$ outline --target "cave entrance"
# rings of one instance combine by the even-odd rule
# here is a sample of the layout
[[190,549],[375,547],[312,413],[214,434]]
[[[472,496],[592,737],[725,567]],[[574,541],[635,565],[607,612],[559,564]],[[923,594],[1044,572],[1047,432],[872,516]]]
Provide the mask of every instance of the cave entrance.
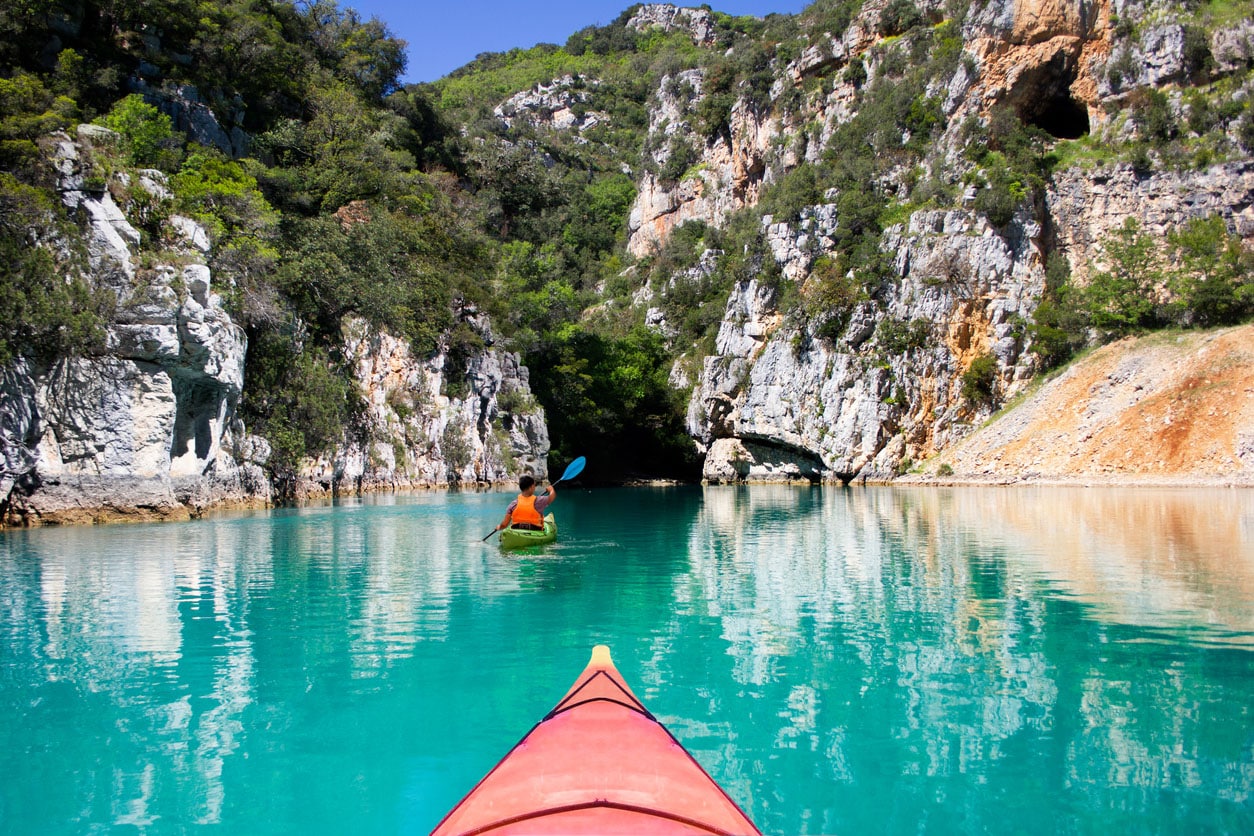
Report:
[[1021,122],[1038,127],[1057,139],[1074,140],[1088,135],[1090,126],[1087,108],[1072,96],[1071,88],[1076,79],[1074,62],[1066,51],[1060,50],[1049,61],[1024,73],[1010,96]]
[[1043,108],[1028,121],[1058,139],[1071,140],[1080,139],[1088,134],[1090,127],[1087,109],[1069,95],[1052,97]]

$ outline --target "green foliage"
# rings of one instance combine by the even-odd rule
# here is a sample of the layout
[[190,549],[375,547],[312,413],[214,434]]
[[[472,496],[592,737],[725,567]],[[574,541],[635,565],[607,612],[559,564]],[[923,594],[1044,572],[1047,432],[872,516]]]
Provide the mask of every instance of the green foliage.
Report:
[[1046,153],[1049,138],[1040,129],[1023,123],[1012,109],[1003,107],[991,112],[986,126],[974,126],[967,144],[968,154],[981,168],[983,189],[977,194],[973,208],[985,214],[993,226],[1004,227],[1011,221],[1018,207],[1042,193],[1053,158]]
[[285,232],[284,255],[275,276],[276,286],[293,305],[302,320],[310,324],[318,338],[334,344],[338,339],[344,318],[354,313],[374,325],[409,340],[420,356],[434,352],[440,334],[451,324],[452,287],[429,237],[430,229],[419,219],[373,206],[363,208],[365,217],[344,223],[333,217],[291,220]]
[[395,38],[377,17],[364,21],[354,8],[340,9],[334,0],[314,0],[304,7],[304,17],[311,25],[311,38],[323,65],[332,68],[340,78],[350,83],[370,100],[380,100],[397,88],[405,67],[405,43]]
[[1144,137],[1155,144],[1161,144],[1173,139],[1179,131],[1166,94],[1156,89],[1137,90],[1132,99],[1132,115]]
[[896,319],[884,318],[877,328],[876,337],[881,348],[886,354],[901,355],[926,346],[932,337],[934,327],[930,321],[923,319],[915,319],[908,322]]
[[803,309],[809,319],[815,323],[813,330],[815,335],[834,345],[844,333],[853,312],[866,295],[859,281],[843,269],[838,260],[825,257],[817,260],[803,289]]
[[973,404],[991,404],[994,398],[996,383],[997,361],[995,356],[991,354],[984,354],[975,358],[961,377],[962,385],[962,397]]
[[1031,351],[1038,356],[1046,369],[1055,367],[1065,362],[1084,344],[1088,325],[1088,317],[1082,307],[1083,301],[1082,294],[1073,287],[1070,281],[1070,265],[1060,252],[1052,252],[1046,260],[1046,292],[1038,305],[1028,330],[1031,340]]
[[476,178],[480,196],[489,207],[488,214],[489,222],[497,228],[501,237],[506,238],[517,231],[516,226],[521,222],[533,220],[545,210],[560,205],[564,200],[558,181],[533,148],[522,145],[506,145],[502,143],[490,143],[482,146],[470,156],[476,167]]
[[245,373],[249,382],[240,405],[251,428],[270,440],[273,450],[267,466],[278,483],[281,494],[289,490],[301,458],[327,452],[342,440],[357,434],[363,405],[347,370],[326,348],[300,341],[290,329],[265,330],[250,334]]
[[575,262],[585,269],[592,259],[613,250],[626,228],[627,218],[636,196],[635,183],[624,174],[611,174],[588,183],[586,187],[573,195],[569,205],[568,218],[562,232],[563,243]]
[[1195,25],[1186,25],[1184,29],[1183,57],[1185,69],[1190,78],[1196,81],[1203,79],[1213,71],[1215,65],[1213,56],[1210,49],[1210,39],[1206,31],[1203,27]]
[[862,0],[817,0],[808,6],[801,16],[801,22],[806,31],[814,35],[821,33],[840,37],[852,21],[854,16],[863,4]]
[[1128,218],[1122,227],[1103,241],[1100,249],[1105,268],[1093,273],[1084,291],[1084,303],[1093,326],[1111,337],[1150,327],[1157,324],[1158,291],[1164,277],[1161,255],[1153,239],[1142,232],[1139,223],[1133,218]]
[[458,320],[448,332],[445,364],[443,370],[444,374],[445,394],[451,398],[465,398],[469,392],[470,388],[467,376],[471,359],[485,348],[485,343],[481,335],[464,320]]
[[1168,236],[1169,260],[1172,265],[1168,282],[1176,298],[1172,305],[1175,321],[1205,327],[1234,324],[1254,315],[1254,254],[1244,246],[1239,236],[1230,233],[1221,216],[1194,219],[1180,229],[1174,230]]
[[401,144],[402,138],[411,138],[401,117],[393,112],[367,106],[352,88],[335,79],[320,76],[312,86],[309,95],[310,116],[306,120],[287,119],[257,138],[257,145],[275,164],[261,175],[273,203],[285,210],[307,214],[334,210],[354,200],[371,200],[383,197],[400,198],[426,188],[415,170],[416,160]]
[[16,170],[35,166],[39,154],[34,140],[49,133],[66,128],[75,109],[73,101],[55,95],[38,77],[23,72],[9,78],[0,77],[0,167]]
[[1138,70],[1134,56],[1130,48],[1125,46],[1107,66],[1107,79],[1115,89],[1121,89],[1125,80],[1135,80]]
[[142,166],[169,167],[176,159],[177,143],[174,139],[171,120],[154,106],[146,103],[140,94],[131,94],[118,102],[101,120],[102,124],[121,135],[127,160],[131,165]]
[[661,335],[639,326],[620,338],[603,336],[571,323],[559,329],[553,340],[525,358],[533,376],[533,389],[545,407],[552,437],[563,440],[553,456],[570,455],[571,449],[597,450],[606,475],[654,475],[691,478],[696,472],[695,450],[683,429],[680,396],[668,386],[669,356]]
[[37,245],[30,230],[52,225],[56,209],[43,191],[18,182],[12,175],[0,171],[0,299],[0,365],[20,355],[47,362],[65,355],[89,353],[103,348],[104,324],[111,310],[110,296],[93,291],[76,271],[67,272],[66,267],[50,249]]
[[892,36],[901,34],[923,23],[923,16],[914,0],[890,0],[881,13],[878,23],[878,33],[883,36]]
[[191,154],[170,181],[180,210],[206,227],[215,239],[229,238],[237,242],[242,236],[260,242],[268,239],[277,225],[278,216],[259,189],[257,179],[247,172],[241,164],[203,148]]

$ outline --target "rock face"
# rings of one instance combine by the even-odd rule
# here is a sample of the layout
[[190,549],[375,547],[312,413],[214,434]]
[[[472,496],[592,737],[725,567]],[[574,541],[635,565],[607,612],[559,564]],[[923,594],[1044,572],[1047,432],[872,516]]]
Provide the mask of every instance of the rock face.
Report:
[[[82,218],[93,282],[113,292],[118,307],[108,332],[106,356],[65,358],[44,369],[22,360],[4,371],[2,399],[5,473],[0,479],[0,503],[9,519],[26,523],[90,521],[116,518],[181,518],[209,506],[269,501],[269,485],[259,466],[242,453],[242,447],[256,448],[234,413],[243,387],[244,332],[231,320],[211,286],[210,270],[202,264],[161,264],[140,270],[131,251],[142,239],[109,192],[84,191],[80,144],[111,140],[103,128],[81,130],[79,144],[64,136],[57,144],[56,160],[63,203]],[[160,194],[164,187],[157,172],[148,172],[150,194]]]
[[[894,252],[897,281],[886,284],[886,296],[875,303],[863,302],[849,313],[848,324],[834,341],[815,336],[810,326],[789,321],[777,310],[777,291],[754,280],[738,284],[730,298],[713,357],[707,357],[689,406],[688,429],[707,452],[704,476],[710,481],[847,481],[857,478],[892,478],[907,460],[924,458],[960,439],[972,422],[988,414],[988,403],[973,403],[962,396],[962,376],[978,357],[993,356],[1000,371],[999,393],[1010,396],[1025,384],[1035,367],[1026,352],[1022,321],[1042,289],[1043,275],[1030,224],[1003,238],[979,216],[960,211],[915,213],[908,226],[888,230],[884,249]],[[837,218],[833,207],[822,206],[810,213],[795,230],[786,224],[769,224],[768,237],[786,282],[810,272],[811,240],[826,238]]]
[[715,28],[713,15],[708,9],[696,8],[682,8],[667,4],[645,4],[628,20],[627,26],[641,32],[657,29],[665,31],[681,30],[689,33],[696,45],[703,46],[712,46],[715,41]]
[[[767,180],[767,162],[780,127],[778,119],[761,117],[742,101],[736,103],[729,116],[730,132],[703,149],[700,163],[676,182],[665,182],[654,173],[646,173],[640,183],[636,200],[629,217],[628,251],[637,257],[647,256],[665,243],[673,229],[687,221],[700,220],[718,228],[736,210],[756,203]],[[687,100],[668,91],[670,76],[664,81],[658,95],[659,104],[651,119],[650,143],[659,148],[654,160],[662,165],[675,137],[693,147],[705,144],[694,133],[688,121],[700,95],[700,73],[690,71],[680,80],[689,84],[697,98]]]
[[[112,293],[117,303],[103,355],[61,359],[45,368],[22,358],[0,370],[0,521],[23,525],[149,519],[184,519],[212,507],[270,504],[275,493],[264,467],[271,453],[268,441],[248,433],[236,412],[244,386],[245,336],[213,290],[210,269],[201,262],[210,245],[206,232],[190,219],[174,216],[169,226],[183,238],[174,261],[153,264],[137,258],[143,237],[108,190],[88,191],[83,163],[92,143],[115,143],[117,137],[102,127],[81,126],[77,140],[61,135],[54,144],[61,200],[80,220],[91,282]],[[299,495],[502,481],[527,470],[544,476],[548,442],[543,412],[531,396],[526,372],[516,356],[491,349],[493,338],[487,318],[467,309],[460,318],[485,345],[454,362],[448,345],[430,360],[411,356],[408,344],[353,321],[344,331],[345,351],[354,360],[372,442],[364,445],[347,437],[332,455],[305,463],[295,492]],[[140,172],[146,193],[167,200],[170,195],[159,172]]]
[[1055,245],[1068,259],[1074,276],[1085,279],[1087,258],[1099,241],[1130,218],[1135,218],[1147,234],[1160,239],[1170,230],[1196,218],[1219,215],[1240,237],[1254,239],[1254,162],[1246,160],[1218,165],[1198,171],[1164,171],[1147,174],[1138,173],[1129,165],[1116,165],[1094,171],[1070,170],[1056,176],[1046,194],[1046,206],[1054,228]]
[[589,82],[571,75],[566,75],[547,84],[538,85],[531,89],[514,95],[494,109],[494,114],[508,129],[520,122],[536,127],[554,130],[572,130],[580,132],[592,128],[608,119],[604,113],[588,110],[584,105],[590,97],[587,87],[599,84],[595,80]]
[[460,317],[489,346],[468,358],[464,369],[456,367],[447,344],[431,359],[414,357],[407,342],[373,331],[359,319],[345,327],[345,347],[367,407],[366,419],[372,441],[365,445],[346,439],[332,455],[308,462],[302,471],[297,493],[304,497],[334,492],[389,490],[483,484],[509,480],[526,471],[546,478],[549,441],[543,411],[530,392],[528,373],[517,355],[492,349],[493,336],[486,316],[464,309]]
[[[688,429],[706,455],[704,477],[711,481],[824,481],[893,478],[963,440],[996,406],[1022,391],[1037,370],[1029,327],[1045,287],[1044,252],[1061,252],[1081,285],[1097,243],[1131,216],[1156,238],[1190,219],[1217,214],[1245,239],[1254,238],[1254,203],[1248,159],[1198,169],[1185,167],[1142,174],[1126,163],[1066,170],[1052,177],[1041,206],[1021,206],[1011,223],[997,230],[973,210],[921,211],[883,233],[879,247],[893,261],[892,279],[850,310],[838,335],[818,336],[817,323],[787,312],[780,300],[786,285],[810,283],[816,259],[832,251],[832,231],[840,224],[834,204],[809,207],[796,225],[763,223],[782,279],[742,281],[731,291],[713,355],[706,358],[689,400]],[[1063,138],[1107,129],[1106,101],[1132,85],[1155,85],[1186,76],[1183,24],[1167,16],[1162,24],[1142,28],[1130,44],[1139,76],[1111,84],[1112,14],[1136,16],[1141,3],[1076,4],[1051,0],[1029,0],[976,6],[962,26],[965,56],[946,89],[937,89],[948,125],[937,154],[946,164],[963,165],[960,124],[1002,105]],[[722,157],[721,140],[705,148],[701,175],[665,191],[646,175],[632,220],[634,252],[659,246],[677,225],[695,217],[717,226],[730,210],[756,201],[756,188],[800,160],[766,146],[789,147],[803,119],[796,116],[748,124],[743,113],[732,120],[731,148],[741,147],[760,166],[737,182],[730,166],[707,178]],[[802,153],[811,160],[836,128],[851,117],[857,99],[839,75],[855,56],[875,75],[875,22],[884,4],[867,4],[841,37],[810,45],[786,70],[796,82],[816,74],[836,79],[831,91],[801,111],[823,138]],[[1222,39],[1223,61],[1244,66],[1245,36],[1238,30]],[[964,378],[977,360],[992,371],[982,395],[964,394]],[[940,19],[941,7],[924,4],[920,11]]]

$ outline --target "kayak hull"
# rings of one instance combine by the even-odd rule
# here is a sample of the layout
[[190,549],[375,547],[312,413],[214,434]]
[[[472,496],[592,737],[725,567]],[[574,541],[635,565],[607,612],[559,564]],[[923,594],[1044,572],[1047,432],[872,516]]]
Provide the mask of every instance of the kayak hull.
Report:
[[610,659],[608,648],[597,646],[588,665],[564,699],[485,776],[433,831],[433,836],[497,834],[760,834],[755,826],[728,795],[635,697]]
[[553,514],[549,513],[544,519],[544,527],[542,531],[519,529],[508,527],[500,531],[500,544],[502,548],[509,549],[523,548],[528,546],[541,545],[554,542],[557,537],[557,526]]

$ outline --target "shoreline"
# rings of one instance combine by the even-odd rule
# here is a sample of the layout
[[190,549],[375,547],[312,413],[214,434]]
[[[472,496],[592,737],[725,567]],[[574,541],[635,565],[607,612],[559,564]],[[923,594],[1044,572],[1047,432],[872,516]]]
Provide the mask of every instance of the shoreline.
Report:
[[[892,479],[856,479],[846,483],[836,480],[813,482],[806,480],[753,480],[734,482],[687,481],[671,479],[630,479],[609,487],[661,488],[723,486],[768,487],[773,486],[814,487],[990,488],[1039,488],[1226,489],[1254,489],[1253,474],[1179,476],[1116,474],[1079,474],[1066,476],[1037,474],[1011,475],[990,474],[938,476],[919,474],[908,474]],[[120,508],[116,506],[77,507],[38,517],[0,520],[0,532],[52,527],[187,522],[220,513],[294,508],[346,498],[359,498],[392,495],[401,496],[438,492],[491,492],[511,487],[512,481],[461,485],[360,488],[352,491],[329,491],[306,494],[291,502],[233,499],[197,507],[187,506]]]

